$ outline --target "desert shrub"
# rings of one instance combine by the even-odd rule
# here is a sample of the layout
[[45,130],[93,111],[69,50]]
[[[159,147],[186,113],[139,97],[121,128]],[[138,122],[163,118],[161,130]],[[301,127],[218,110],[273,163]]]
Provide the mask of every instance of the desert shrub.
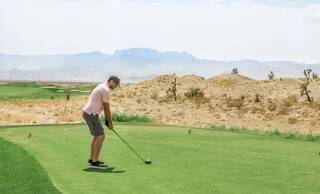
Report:
[[170,84],[170,86],[168,90],[167,91],[167,97],[169,98],[173,98],[176,102],[177,100],[177,85],[181,85],[177,83],[177,79],[175,77],[174,79]]
[[189,89],[185,94],[184,93],[185,97],[190,98],[196,98],[201,99],[199,98],[204,98],[204,93],[200,88],[196,88],[192,87],[193,88],[189,88]]
[[245,104],[244,98],[239,98],[233,99],[230,97],[229,96],[226,100],[226,103],[227,107],[232,108],[236,108],[240,109],[244,106],[244,102]]
[[260,100],[261,96],[258,94],[256,94],[255,97],[254,102],[257,103],[261,102],[261,98]]
[[270,71],[269,75],[268,73],[268,79],[270,80],[274,80],[275,78],[274,72],[273,71]]
[[232,69],[232,74],[237,75],[235,74],[239,74],[239,72],[237,68],[233,68],[235,69]]
[[150,97],[155,100],[159,97],[159,92],[157,91],[152,91]]
[[271,112],[276,110],[277,108],[277,104],[274,102],[270,102],[270,103],[267,108],[270,112],[271,110]]
[[256,114],[265,115],[266,114],[266,110],[264,108],[258,107],[254,107],[251,109],[251,113]]
[[311,95],[311,89],[310,91],[309,86],[311,81],[311,77],[312,69],[306,69],[304,70],[305,82],[301,84],[300,85],[300,92],[301,96],[306,96],[307,99],[310,104],[314,103],[313,102],[313,98],[309,95]]
[[272,113],[268,113],[264,115],[264,121],[269,121],[273,119],[274,118],[274,114]]
[[290,107],[297,103],[298,100],[296,95],[291,95],[289,96],[285,99],[283,101],[283,105],[287,107]]
[[295,124],[299,121],[295,118],[291,117],[288,119],[288,123],[291,124]]

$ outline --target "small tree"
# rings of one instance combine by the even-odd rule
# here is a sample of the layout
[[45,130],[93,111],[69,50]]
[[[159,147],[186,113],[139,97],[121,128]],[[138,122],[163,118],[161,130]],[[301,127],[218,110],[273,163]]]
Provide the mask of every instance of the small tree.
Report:
[[275,76],[273,71],[270,71],[269,75],[268,76],[269,80],[274,80]]
[[317,73],[313,73],[312,76],[312,77],[314,80],[318,80],[319,78],[318,74]]
[[239,72],[237,68],[233,68],[235,69],[232,69],[232,74],[238,74]]
[[309,90],[309,86],[311,81],[311,77],[312,69],[305,69],[304,71],[304,75],[306,79],[305,78],[305,82],[300,85],[301,92],[301,96],[306,96],[308,101],[309,101],[310,104],[313,103],[313,99],[310,95],[311,91]]
[[176,102],[177,100],[177,85],[180,85],[178,84],[177,84],[177,80],[175,77],[174,79],[171,83],[171,85],[169,89],[168,88],[167,93],[168,97],[171,97],[172,96]]

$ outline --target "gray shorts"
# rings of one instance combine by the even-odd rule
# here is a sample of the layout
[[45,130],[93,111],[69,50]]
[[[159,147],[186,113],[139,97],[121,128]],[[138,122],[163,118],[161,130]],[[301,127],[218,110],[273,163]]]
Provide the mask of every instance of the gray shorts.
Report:
[[95,136],[104,135],[104,128],[103,128],[98,115],[89,114],[83,111],[82,114],[82,116],[86,122],[90,130],[91,135]]

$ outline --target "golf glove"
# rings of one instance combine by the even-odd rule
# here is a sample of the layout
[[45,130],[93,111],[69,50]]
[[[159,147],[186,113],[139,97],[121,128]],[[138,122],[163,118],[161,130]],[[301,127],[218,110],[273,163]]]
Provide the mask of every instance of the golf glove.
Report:
[[106,118],[105,123],[105,124],[107,128],[109,123],[107,119]]

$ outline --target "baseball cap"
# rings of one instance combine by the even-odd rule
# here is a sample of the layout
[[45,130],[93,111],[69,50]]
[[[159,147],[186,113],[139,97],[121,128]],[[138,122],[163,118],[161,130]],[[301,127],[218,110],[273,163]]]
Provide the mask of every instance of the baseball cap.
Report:
[[118,86],[120,87],[120,78],[116,76],[110,76],[108,80],[108,81],[113,80],[117,85]]

